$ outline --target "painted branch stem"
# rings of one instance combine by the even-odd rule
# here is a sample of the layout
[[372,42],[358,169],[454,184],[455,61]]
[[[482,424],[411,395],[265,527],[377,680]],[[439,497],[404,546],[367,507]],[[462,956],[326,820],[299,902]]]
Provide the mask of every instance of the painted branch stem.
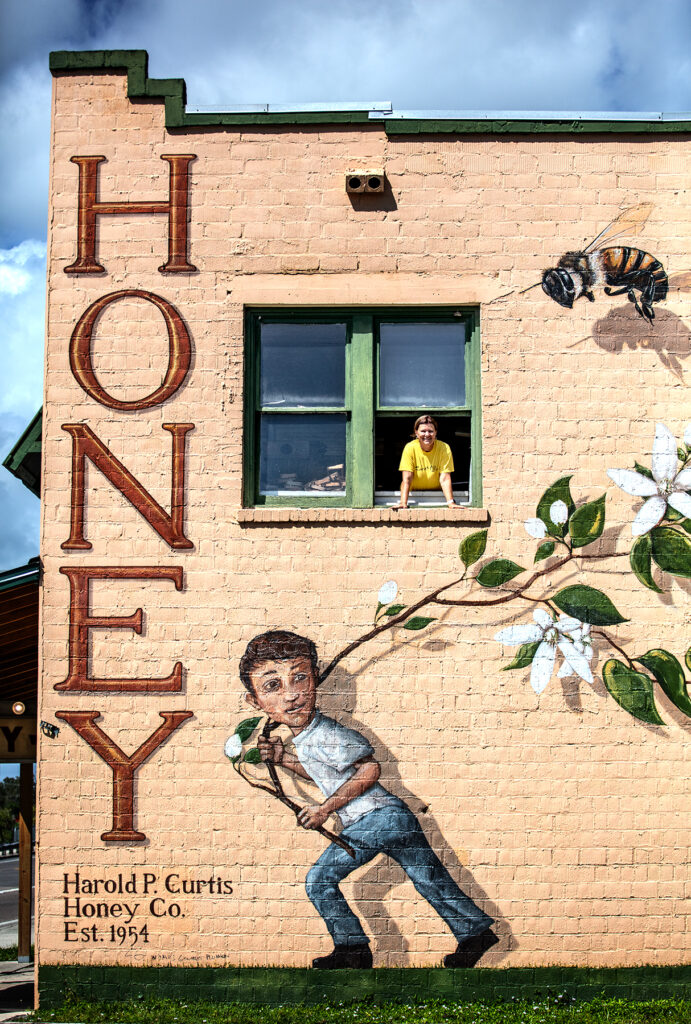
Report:
[[479,607],[500,605],[522,597],[527,589],[537,580],[563,566],[575,558],[594,560],[626,556],[625,551],[609,554],[578,554],[566,545],[570,553],[552,565],[533,574],[520,588],[493,599],[474,600],[466,598],[456,599],[440,598],[442,593],[464,581],[465,575],[437,589],[424,597],[387,622],[377,626],[347,646],[334,657],[320,675],[319,684],[323,683],[337,665],[352,652],[381,633],[402,624],[416,612],[427,605],[432,603],[449,606],[468,607]]
[[593,635],[600,636],[615,650],[625,659],[631,669],[635,671],[633,661],[627,654],[621,646],[614,642],[610,636],[602,630],[593,630]]

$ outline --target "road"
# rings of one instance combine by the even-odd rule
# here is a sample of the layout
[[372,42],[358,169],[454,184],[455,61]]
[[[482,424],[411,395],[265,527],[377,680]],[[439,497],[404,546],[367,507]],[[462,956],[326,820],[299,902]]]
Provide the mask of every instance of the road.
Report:
[[[0,949],[17,943],[18,935],[18,857],[0,858]],[[32,914],[33,912],[33,893],[32,895]],[[32,922],[32,937],[33,935],[33,920]]]

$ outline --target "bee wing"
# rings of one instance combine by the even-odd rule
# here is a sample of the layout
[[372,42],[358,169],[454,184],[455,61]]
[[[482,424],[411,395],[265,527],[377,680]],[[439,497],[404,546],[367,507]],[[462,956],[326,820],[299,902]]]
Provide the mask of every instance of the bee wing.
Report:
[[642,229],[654,207],[654,203],[643,203],[625,209],[586,247],[585,252],[593,251],[595,247],[602,248],[618,237],[627,234],[632,235],[637,233]]
[[691,290],[691,271],[687,271],[685,272],[679,272],[674,274],[669,277],[669,285],[670,289],[674,289],[682,291],[687,291]]

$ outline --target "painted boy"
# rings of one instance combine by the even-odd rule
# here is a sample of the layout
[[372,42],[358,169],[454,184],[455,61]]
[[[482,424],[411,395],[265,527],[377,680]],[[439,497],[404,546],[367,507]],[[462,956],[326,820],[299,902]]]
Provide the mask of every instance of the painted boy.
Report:
[[263,761],[275,764],[318,786],[326,799],[321,803],[307,803],[301,810],[297,819],[304,828],[318,828],[335,812],[343,824],[342,835],[356,851],[355,859],[333,842],[310,870],[305,883],[308,896],[320,914],[334,942],[334,951],[313,961],[315,968],[364,968],[373,966],[369,939],[339,889],[339,883],[357,868],[383,852],[400,864],[416,888],[448,925],[458,944],[455,952],[444,957],[445,966],[472,967],[497,940],[490,927],[494,921],[461,891],[430,846],[413,812],[379,783],[380,768],[369,742],[359,733],[322,714],[315,705],[318,676],[316,647],[311,640],[287,631],[269,631],[251,640],[239,664],[248,704],[291,729],[296,755],[288,751],[279,737],[260,738],[258,744]]

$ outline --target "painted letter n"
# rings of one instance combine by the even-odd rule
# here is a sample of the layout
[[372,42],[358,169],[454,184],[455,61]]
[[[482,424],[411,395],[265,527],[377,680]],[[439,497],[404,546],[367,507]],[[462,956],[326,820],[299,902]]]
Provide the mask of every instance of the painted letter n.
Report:
[[66,274],[89,274],[104,273],[105,269],[96,259],[96,235],[97,217],[102,214],[118,215],[127,214],[168,214],[168,261],[159,267],[161,273],[190,273],[198,269],[187,260],[188,229],[188,183],[189,163],[197,157],[193,154],[180,155],[164,155],[160,158],[169,163],[169,197],[167,201],[101,201],[98,197],[99,164],[107,159],[103,156],[74,156],[69,159],[79,167],[77,246],[77,259],[64,269]]
[[85,465],[87,457],[133,506],[172,549],[191,549],[195,545],[184,535],[185,485],[185,436],[195,425],[188,423],[162,425],[163,429],[169,431],[172,437],[171,509],[169,515],[143,486],[126,468],[86,424],[63,424],[62,429],[71,434],[73,440],[72,455],[71,523],[70,536],[61,546],[63,550],[90,550],[93,545],[84,537]]

